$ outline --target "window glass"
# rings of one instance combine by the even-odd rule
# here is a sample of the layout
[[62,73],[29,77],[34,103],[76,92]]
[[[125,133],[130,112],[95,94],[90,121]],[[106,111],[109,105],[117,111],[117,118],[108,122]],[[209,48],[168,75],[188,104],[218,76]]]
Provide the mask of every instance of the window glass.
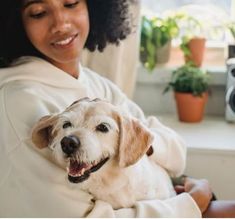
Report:
[[230,12],[232,1],[230,0],[142,0],[141,2],[143,7],[145,7],[154,11],[154,12],[161,13],[166,10],[172,9],[176,9],[183,6],[191,4],[195,4],[203,7],[208,6],[212,6],[216,5],[219,8],[223,10],[228,14],[230,14]]
[[206,37],[208,41],[213,42],[229,42],[234,41],[232,34],[226,26],[235,16],[235,0],[184,0],[142,0],[142,14],[153,14],[162,16],[170,11],[183,11],[198,19],[203,25],[202,34]]

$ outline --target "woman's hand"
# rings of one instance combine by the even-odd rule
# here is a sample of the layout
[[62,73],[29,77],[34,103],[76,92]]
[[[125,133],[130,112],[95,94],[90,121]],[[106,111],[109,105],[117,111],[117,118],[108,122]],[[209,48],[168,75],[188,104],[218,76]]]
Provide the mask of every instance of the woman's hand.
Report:
[[184,184],[182,185],[177,185],[176,184],[175,189],[178,195],[179,194],[183,192],[186,192],[190,194],[197,204],[200,209],[202,213],[205,212],[209,205],[212,197],[212,193],[211,189],[207,180],[203,179],[194,179],[189,177],[185,177]]

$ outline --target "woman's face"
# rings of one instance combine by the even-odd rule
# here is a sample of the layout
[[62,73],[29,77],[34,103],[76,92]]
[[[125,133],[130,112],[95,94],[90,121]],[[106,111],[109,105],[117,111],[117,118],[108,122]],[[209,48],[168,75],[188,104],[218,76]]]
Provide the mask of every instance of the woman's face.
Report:
[[23,0],[22,17],[24,28],[29,39],[36,49],[42,53],[49,61],[59,67],[62,65],[71,63],[75,61],[77,62],[80,56],[88,35],[89,29],[89,18],[86,0]]

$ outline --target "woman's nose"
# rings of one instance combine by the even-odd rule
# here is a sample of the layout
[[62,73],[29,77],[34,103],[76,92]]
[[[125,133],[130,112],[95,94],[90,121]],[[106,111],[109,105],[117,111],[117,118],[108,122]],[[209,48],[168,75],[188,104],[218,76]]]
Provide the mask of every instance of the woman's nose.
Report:
[[52,25],[51,30],[53,34],[58,33],[63,33],[68,32],[68,29],[69,31],[71,27],[71,23],[70,23],[67,15],[65,14],[67,13],[59,12],[54,12],[52,18],[51,23],[52,21]]

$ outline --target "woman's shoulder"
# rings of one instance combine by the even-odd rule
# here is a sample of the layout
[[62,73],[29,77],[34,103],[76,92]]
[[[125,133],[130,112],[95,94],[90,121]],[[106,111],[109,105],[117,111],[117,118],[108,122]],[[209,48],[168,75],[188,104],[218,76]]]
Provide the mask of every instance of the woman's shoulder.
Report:
[[10,83],[3,87],[0,91],[0,122],[5,131],[0,133],[0,143],[6,146],[8,151],[11,151],[17,147],[21,142],[25,142],[31,139],[31,134],[32,128],[39,119],[44,116],[60,111],[62,108],[62,104],[60,105],[56,102],[49,99],[50,94],[43,93],[32,84],[30,85],[26,85],[22,82],[18,82]]
[[[38,84],[39,83],[31,81],[30,84],[28,81],[20,80],[13,80],[7,82],[3,85],[2,85],[0,89],[0,93],[2,97],[2,102],[4,99],[5,104],[9,104],[11,102],[18,103],[19,105],[18,106],[20,107],[24,105],[23,103],[31,101],[31,103],[32,103],[37,100],[40,96],[39,90],[41,89]],[[20,101],[22,104],[19,104]]]
[[[0,122],[4,129],[5,136],[1,136],[1,143],[8,145],[8,150],[10,150],[25,139],[28,138],[28,134],[32,123],[37,114],[36,112],[39,105],[32,96],[34,95],[29,95],[20,83],[16,82],[14,83],[9,83],[0,89]],[[9,146],[7,141],[13,142]],[[1,131],[0,135],[3,134]]]
[[4,108],[4,112],[7,114],[9,119],[16,118],[22,119],[25,115],[28,115],[34,111],[36,111],[40,104],[40,95],[38,95],[37,90],[33,84],[25,84],[24,82],[18,81],[13,81],[15,82],[10,82],[0,89],[0,108]]
[[19,59],[18,59],[9,66],[8,67],[0,68],[0,89],[9,83],[26,80],[29,80],[33,78],[35,74],[42,65],[41,63],[39,66],[39,59],[35,57],[23,57]]

